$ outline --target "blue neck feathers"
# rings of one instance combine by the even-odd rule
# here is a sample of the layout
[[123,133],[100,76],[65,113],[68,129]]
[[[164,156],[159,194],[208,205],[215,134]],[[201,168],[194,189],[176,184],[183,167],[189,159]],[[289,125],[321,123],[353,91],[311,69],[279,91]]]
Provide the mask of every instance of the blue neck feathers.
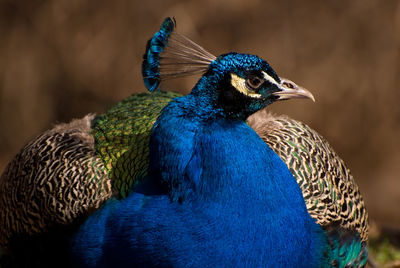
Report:
[[[326,241],[323,231],[308,214],[300,189],[286,166],[279,158],[244,121],[226,119],[217,113],[210,121],[210,114],[206,115],[206,107],[195,106],[195,97],[190,95],[177,99],[168,105],[153,127],[150,150],[153,182],[164,181],[164,193],[151,193],[144,190],[136,191],[122,201],[109,201],[103,209],[92,215],[75,238],[74,253],[78,260],[89,266],[123,266],[128,263],[145,266],[202,267],[296,267],[319,267]],[[146,188],[158,187],[151,183]],[[204,108],[203,112],[190,110]]]
[[243,245],[242,249],[250,248],[259,254],[257,258],[263,260],[257,264],[286,265],[302,263],[311,264],[321,255],[323,240],[322,230],[309,216],[299,187],[289,170],[282,161],[243,120],[234,120],[224,117],[224,112],[216,109],[206,101],[207,95],[196,94],[195,89],[193,94],[179,98],[172,102],[166,107],[154,126],[150,146],[150,163],[153,178],[162,182],[173,201],[177,201],[183,205],[201,206],[208,216],[217,218],[221,225],[228,230],[234,226],[235,231],[229,234],[230,239],[241,241]]
[[[294,94],[292,84],[283,83],[267,62],[254,55],[230,53],[215,57],[196,45],[194,51],[200,50],[192,60],[185,47],[179,63],[185,62],[190,68],[182,69],[189,73],[200,71],[206,72],[189,95],[174,99],[163,110],[153,127],[149,145],[150,155],[149,178],[142,184],[136,187],[128,197],[121,200],[111,199],[85,222],[71,241],[73,255],[81,266],[106,267],[122,267],[129,266],[154,267],[325,267],[333,265],[332,260],[347,257],[342,253],[349,248],[356,255],[360,250],[357,243],[337,244],[348,234],[334,231],[328,235],[309,215],[299,186],[285,164],[272,150],[245,122],[248,116],[278,99],[286,99]],[[169,17],[147,45],[142,68],[145,85],[151,91],[156,90],[163,78],[183,74],[174,68],[160,69],[161,61],[179,55],[170,44],[175,24]],[[311,96],[302,91],[295,96]],[[330,250],[333,245],[341,249],[334,252]]]
[[[299,186],[284,163],[243,120],[226,117],[223,110],[215,111],[205,95],[191,94],[172,101],[165,109],[154,125],[150,145],[150,180],[136,188],[132,194],[125,199],[108,201],[103,208],[90,217],[72,240],[72,252],[76,262],[83,266],[98,267],[123,267],[129,264],[147,267],[161,266],[186,267],[190,266],[209,267],[320,267],[330,266],[335,258],[341,267],[348,263],[347,256],[344,251],[351,250],[356,257],[360,250],[360,243],[352,240],[339,244],[345,234],[335,231],[328,235],[308,214]],[[332,252],[332,247],[340,249]],[[204,98],[199,103],[198,98]]]

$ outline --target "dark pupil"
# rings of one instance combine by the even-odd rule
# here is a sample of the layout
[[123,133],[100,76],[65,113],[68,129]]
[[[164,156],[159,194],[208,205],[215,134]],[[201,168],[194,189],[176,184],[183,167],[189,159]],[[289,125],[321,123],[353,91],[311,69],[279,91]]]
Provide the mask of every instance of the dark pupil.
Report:
[[262,83],[262,80],[260,78],[256,77],[251,77],[246,81],[248,81],[248,85],[252,88],[255,89],[259,87]]

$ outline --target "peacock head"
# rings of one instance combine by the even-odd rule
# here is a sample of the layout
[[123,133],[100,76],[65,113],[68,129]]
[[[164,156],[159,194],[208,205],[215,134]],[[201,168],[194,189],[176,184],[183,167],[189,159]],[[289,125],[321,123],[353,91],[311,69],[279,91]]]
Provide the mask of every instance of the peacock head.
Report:
[[263,108],[274,101],[295,98],[308,98],[314,101],[313,95],[307,90],[284,78],[280,78],[266,61],[255,55],[236,53],[227,53],[216,57],[186,37],[175,32],[176,22],[170,18],[166,18],[159,31],[148,41],[143,63],[142,70],[145,85],[151,91],[156,90],[162,81],[170,78],[179,77],[200,73],[204,74],[192,91],[193,95],[207,96],[216,108],[222,110],[225,116],[244,119],[253,113]]
[[280,78],[266,61],[254,55],[235,53],[228,53],[220,56],[210,63],[208,70],[193,91],[205,92],[205,94],[215,94],[217,106],[223,109],[225,114],[231,117],[247,118],[248,116],[275,101],[293,98],[309,98],[314,100],[313,95],[307,90],[297,85],[293,82],[287,79]]

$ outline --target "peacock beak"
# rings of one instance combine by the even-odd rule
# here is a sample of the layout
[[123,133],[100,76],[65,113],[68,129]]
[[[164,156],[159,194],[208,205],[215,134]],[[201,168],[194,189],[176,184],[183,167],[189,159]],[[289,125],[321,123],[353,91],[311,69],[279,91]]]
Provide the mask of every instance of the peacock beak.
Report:
[[279,87],[282,90],[280,91],[275,92],[272,94],[279,97],[278,101],[279,100],[284,100],[294,98],[306,98],[311,99],[315,103],[315,99],[311,92],[304,88],[285,78],[280,78],[281,80]]

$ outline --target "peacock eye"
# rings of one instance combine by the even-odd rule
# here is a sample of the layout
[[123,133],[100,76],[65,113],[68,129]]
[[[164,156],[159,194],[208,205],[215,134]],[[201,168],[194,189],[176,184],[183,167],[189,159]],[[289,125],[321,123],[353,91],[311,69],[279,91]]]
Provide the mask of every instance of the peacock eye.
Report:
[[250,89],[255,90],[256,90],[263,84],[264,80],[257,76],[253,75],[250,75],[246,80],[246,84]]

